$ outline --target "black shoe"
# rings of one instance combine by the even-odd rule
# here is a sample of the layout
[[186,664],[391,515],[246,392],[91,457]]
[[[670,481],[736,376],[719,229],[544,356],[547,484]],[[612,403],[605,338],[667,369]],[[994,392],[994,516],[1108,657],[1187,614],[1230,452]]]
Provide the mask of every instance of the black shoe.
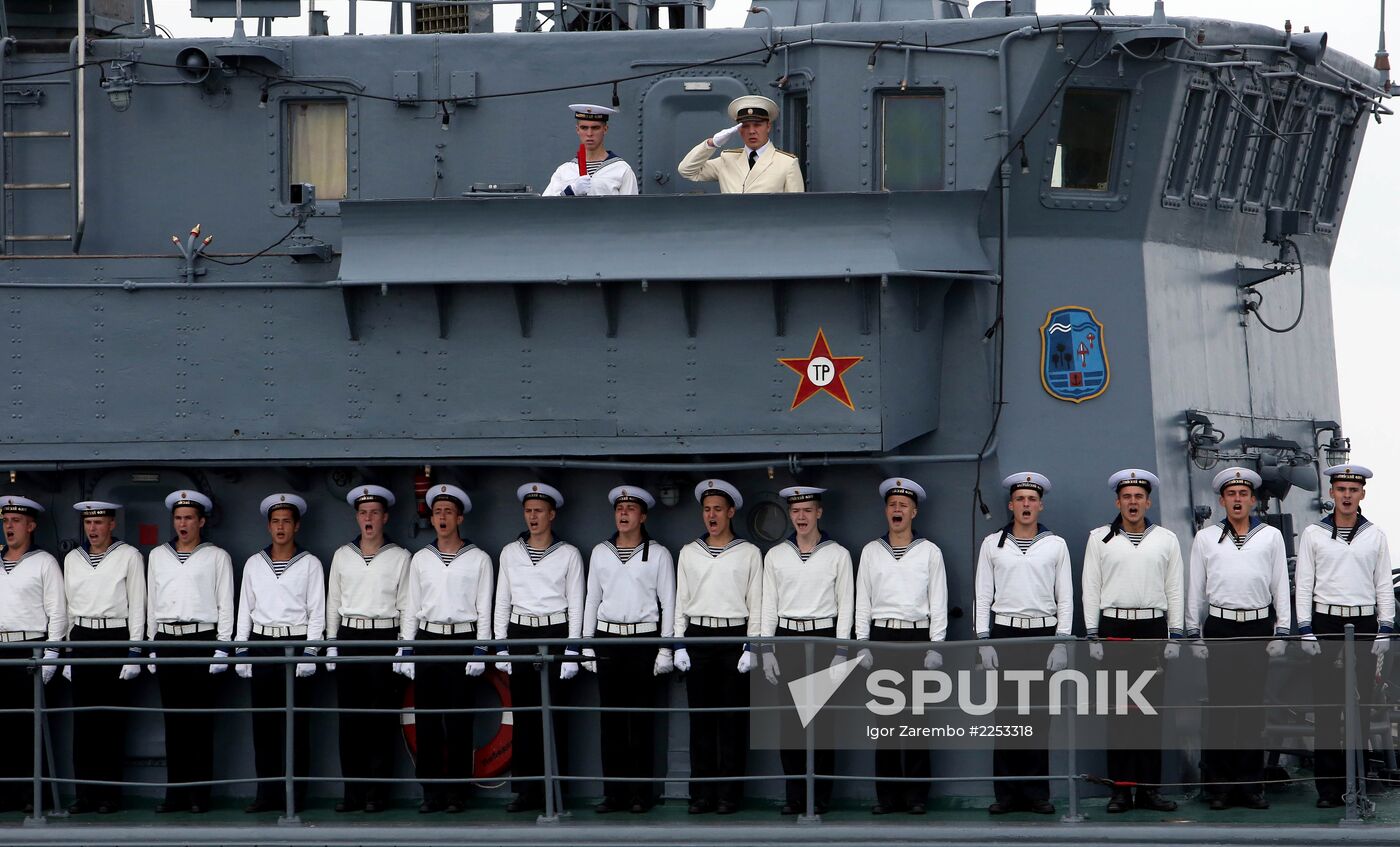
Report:
[[121,807],[117,803],[108,801],[103,801],[98,803],[96,810],[97,813],[102,815],[111,814],[121,811]]
[[334,811],[338,813],[345,813],[362,811],[364,808],[364,804],[359,802],[346,799],[335,804]]
[[381,812],[385,808],[384,804],[378,801],[366,801],[362,810],[367,814],[372,814]]
[[720,801],[717,806],[716,811],[717,815],[731,815],[739,812],[739,804],[729,801]]
[[423,801],[418,810],[420,814],[428,814],[442,811],[446,808],[444,804],[436,802]]
[[785,803],[780,810],[780,814],[786,816],[797,815],[800,811],[799,807],[795,804],[789,803]]
[[1208,805],[1209,809],[1213,811],[1218,811],[1227,809],[1229,805],[1226,800],[1222,797],[1217,796],[1210,799]]
[[908,810],[908,814],[915,815],[922,815],[926,814],[926,805],[923,803],[914,803],[909,806]]
[[71,815],[87,813],[95,811],[95,807],[90,803],[86,801],[79,800],[74,802],[67,807],[66,812]]
[[1336,808],[1344,805],[1342,798],[1326,796],[1328,797],[1319,797],[1316,803],[1316,807],[1321,809],[1332,808]]
[[1173,811],[1177,809],[1177,802],[1163,798],[1158,791],[1151,789],[1139,789],[1135,803],[1136,807],[1161,812]]
[[694,815],[707,813],[715,810],[715,806],[712,801],[700,799],[702,800],[696,800],[690,803],[687,810],[688,814]]
[[521,794],[506,805],[506,811],[510,813],[515,813],[543,809],[543,798]]
[[1245,796],[1240,805],[1245,808],[1255,810],[1265,810],[1270,808],[1269,802],[1262,793],[1258,793]]
[[1029,811],[1036,814],[1049,815],[1056,813],[1056,808],[1052,802],[1048,800],[1041,799],[1032,801],[1029,806]]
[[607,814],[616,812],[621,810],[621,805],[616,803],[610,798],[605,797],[601,802],[594,806],[594,811],[598,814]]
[[1113,814],[1126,812],[1133,807],[1133,802],[1131,793],[1127,791],[1119,791],[1115,790],[1112,794],[1106,808],[1107,813]]
[[988,813],[992,815],[1000,815],[1010,813],[1015,811],[1014,804],[1009,801],[998,800],[989,805],[988,809]]

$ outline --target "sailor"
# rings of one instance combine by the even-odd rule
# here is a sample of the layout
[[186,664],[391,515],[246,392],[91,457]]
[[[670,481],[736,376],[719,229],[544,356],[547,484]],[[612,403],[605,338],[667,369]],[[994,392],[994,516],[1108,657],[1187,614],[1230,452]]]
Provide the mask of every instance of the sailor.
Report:
[[[385,534],[390,509],[397,499],[385,486],[359,485],[346,493],[359,531],[359,537],[335,550],[330,570],[326,604],[326,639],[385,642],[382,647],[328,647],[327,657],[350,656],[403,657],[405,650],[394,643],[397,637],[406,637],[407,627],[409,553]],[[400,733],[398,716],[392,713],[355,711],[399,709],[404,685],[388,661],[363,663],[345,663],[335,675],[339,712],[339,747],[342,776],[368,781],[346,781],[342,800],[334,806],[337,812],[363,811],[371,814],[385,809],[390,797],[390,785],[379,781],[393,776],[394,750]],[[333,662],[326,670],[335,671]]]
[[631,167],[615,153],[605,148],[605,140],[609,127],[609,117],[618,113],[617,109],[589,104],[571,104],[569,108],[574,118],[582,156],[568,160],[559,166],[553,174],[542,196],[631,195],[639,194],[637,180]]
[[[787,539],[769,550],[764,559],[761,634],[765,638],[787,636],[850,639],[852,630],[854,603],[853,567],[849,552],[819,529],[824,488],[798,485],[782,489],[778,495],[788,501],[788,513],[794,531]],[[805,774],[807,770],[805,746],[783,746],[780,756],[784,772],[793,778],[786,780],[786,801],[781,814],[823,814],[829,805],[833,781],[821,778],[815,782],[814,809],[806,808]],[[763,671],[770,684],[778,684],[781,673],[778,657],[770,642],[763,651]],[[812,671],[803,667],[804,649],[800,646],[784,652],[790,678],[796,679]],[[834,774],[835,751],[829,748],[815,750],[815,774]],[[832,667],[844,663],[846,650],[840,646],[833,651],[817,649],[817,666],[828,660]]]
[[[145,560],[138,549],[114,537],[119,504],[105,501],[83,501],[72,507],[80,514],[83,542],[65,556],[63,580],[69,624],[68,640],[73,642],[130,640],[137,643],[145,638],[146,591]],[[74,776],[80,780],[121,782],[126,732],[126,715],[120,708],[128,705],[130,686],[124,684],[140,675],[141,648],[89,648],[72,648],[71,655],[76,658],[128,658],[123,666],[65,666],[63,673],[71,682],[74,707],[98,710],[73,713],[73,742]],[[84,784],[76,784],[76,801],[67,808],[70,814],[90,812],[109,813],[121,810],[120,786]]]
[[[496,640],[511,639],[509,649],[498,650],[498,655],[557,653],[559,647],[529,643],[534,639],[576,639],[581,637],[585,599],[585,573],[581,555],[576,547],[555,537],[552,527],[564,499],[558,489],[542,482],[521,484],[516,493],[521,504],[526,529],[501,551],[493,617]],[[544,749],[541,712],[516,712],[512,741],[512,768],[517,796],[505,807],[509,813],[544,808],[543,757],[568,748],[560,732],[565,723],[552,714],[554,751]],[[541,706],[541,669],[530,663],[501,663],[497,666],[511,675],[511,705],[524,708]],[[579,671],[577,648],[567,647],[558,679],[571,680]],[[558,704],[557,686],[546,665],[545,671],[552,702]]]
[[[1159,669],[1155,660],[1147,667],[1143,648],[1118,644],[1106,651],[1102,639],[1170,639],[1160,654],[1169,661],[1178,658],[1183,630],[1183,567],[1179,541],[1173,532],[1148,520],[1152,491],[1160,487],[1159,479],[1149,471],[1132,468],[1119,471],[1108,478],[1119,513],[1109,525],[1098,527],[1089,534],[1083,566],[1083,611],[1091,658],[1102,660],[1109,671],[1127,671],[1133,679],[1146,670]],[[1163,798],[1157,789],[1163,772],[1160,744],[1144,747],[1144,738],[1160,739],[1161,717],[1135,713],[1109,723],[1108,776],[1114,785],[1107,812],[1122,813],[1134,807],[1159,811],[1175,810],[1176,802]],[[1148,703],[1162,702],[1163,673],[1158,672],[1141,688]],[[1138,786],[1135,801],[1132,793],[1132,785]]]
[[[736,487],[722,479],[706,479],[695,486],[694,497],[700,503],[705,532],[680,550],[676,581],[675,632],[677,638],[756,638],[761,630],[762,554],[755,545],[734,535],[731,522],[744,500]],[[744,776],[747,768],[749,692],[744,675],[756,664],[750,643],[739,645],[696,644],[674,650],[675,669],[686,674],[687,702],[692,709],[726,709],[730,711],[691,711],[689,718],[691,776],[701,779]],[[712,812],[728,815],[738,811],[743,798],[743,781],[691,782],[689,814]]]
[[1255,470],[1232,466],[1217,473],[1212,484],[1226,513],[1223,521],[1198,530],[1191,547],[1184,635],[1191,640],[1194,657],[1207,660],[1209,708],[1201,755],[1204,795],[1213,811],[1239,805],[1252,809],[1268,809],[1262,786],[1264,759],[1261,736],[1264,728],[1263,696],[1267,674],[1267,661],[1240,661],[1240,647],[1222,641],[1214,657],[1203,639],[1264,639],[1272,635],[1265,648],[1269,657],[1283,656],[1292,623],[1284,540],[1282,534],[1255,515],[1256,489],[1263,482]]
[[[614,511],[615,534],[592,549],[589,564],[582,636],[600,640],[595,661],[586,662],[584,667],[597,672],[600,706],[606,708],[655,708],[660,690],[656,679],[674,669],[672,647],[629,643],[629,639],[674,638],[675,565],[668,550],[651,539],[645,527],[649,510],[656,504],[653,495],[640,487],[626,485],[615,487],[607,494]],[[654,778],[655,728],[654,712],[604,712],[600,716],[601,763],[604,780],[604,799],[594,808],[598,814],[627,809],[634,813],[646,812],[656,803],[651,782],[608,782],[616,778],[644,780]],[[584,649],[583,654],[592,658],[593,649]]]
[[[469,648],[461,642],[490,638],[493,588],[493,562],[488,554],[460,534],[465,515],[473,508],[469,495],[457,485],[433,484],[425,498],[436,539],[413,555],[409,574],[408,639],[434,643],[432,647],[417,649],[417,656],[460,656],[464,662],[403,663],[398,669],[415,680],[415,705],[422,709],[465,709],[474,706],[475,681],[484,674],[487,664],[478,658],[486,652],[486,647]],[[457,780],[450,783],[424,781],[420,814],[444,811],[460,814],[465,808],[468,783],[473,774],[473,714],[440,712],[415,715],[417,740],[416,775],[423,780]]]
[[[944,560],[939,546],[914,530],[913,523],[927,495],[921,484],[906,478],[889,478],[878,486],[883,502],[888,534],[864,545],[856,575],[854,625],[856,639],[880,642],[942,642],[947,631],[947,587]],[[872,811],[878,815],[902,811],[917,815],[926,813],[928,782],[888,781],[902,778],[927,779],[931,773],[928,748],[905,748],[900,745],[881,744],[876,747],[875,760],[877,802]],[[930,648],[922,659],[925,669],[934,670],[942,666],[942,655]],[[861,650],[862,665],[868,669],[874,661],[869,649]]]
[[[171,492],[164,501],[171,513],[174,539],[151,550],[147,566],[147,639],[159,642],[151,658],[203,658],[210,655],[207,647],[181,646],[185,642],[231,641],[234,633],[234,582],[231,558],[224,549],[203,540],[202,532],[214,502],[202,492],[189,489]],[[178,785],[212,779],[214,714],[206,712],[168,711],[164,717],[168,784],[164,801],[156,806],[156,813],[187,811],[201,813],[209,809],[210,785]],[[213,664],[148,664],[148,670],[157,674],[162,705],[171,710],[207,709],[216,706],[216,689],[206,675],[226,672],[228,649],[215,649]]]
[[[1034,470],[1009,474],[1001,483],[1008,492],[1011,521],[982,540],[975,575],[975,634],[985,640],[979,650],[982,665],[988,670],[1059,671],[1067,667],[1067,647],[1061,643],[1047,648],[1044,642],[1022,645],[1013,640],[999,646],[989,642],[1003,639],[1072,637],[1074,591],[1067,543],[1039,522],[1051,480]],[[987,809],[992,815],[1024,810],[1040,814],[1054,814],[1047,779],[1049,764],[1049,713],[1033,710],[1027,716],[1010,709],[998,711],[997,723],[1031,725],[1034,733],[1026,738],[997,737],[993,757],[996,799]],[[1016,683],[1004,681],[1000,692],[1003,703],[1016,703]],[[1043,777],[1026,781],[1016,777]]]
[[[1357,643],[1371,642],[1371,653],[1380,659],[1388,650],[1395,617],[1395,598],[1391,585],[1391,562],[1386,534],[1360,512],[1366,493],[1366,481],[1374,475],[1370,469],[1354,463],[1328,467],[1324,473],[1330,478],[1329,494],[1335,504],[1333,514],[1304,529],[1300,536],[1295,567],[1296,604],[1302,648],[1312,659],[1315,706],[1315,774],[1319,809],[1342,806],[1345,764],[1340,707],[1322,705],[1342,702],[1345,683],[1341,654],[1346,624],[1354,625]],[[1358,703],[1375,704],[1374,675],[1358,657],[1356,661]]]
[[[237,657],[286,656],[286,642],[318,641],[323,639],[326,615],[325,573],[320,559],[295,543],[307,506],[305,499],[292,493],[275,493],[261,500],[260,511],[267,524],[271,544],[244,562],[236,628]],[[285,715],[282,711],[253,712],[253,740],[256,776],[260,779],[285,779]],[[251,702],[255,709],[286,709],[286,668],[278,663],[236,663],[237,676],[251,680]],[[294,713],[293,740],[293,774],[301,778],[309,775],[309,724],[307,712]],[[259,782],[255,800],[244,812],[287,811],[284,782]],[[293,704],[301,706],[309,705],[309,679],[318,668],[313,661],[297,662],[293,682]],[[295,783],[294,806],[301,808],[307,782]],[[296,651],[306,658],[315,657],[318,648],[306,647]]]
[[[729,119],[737,123],[698,143],[678,164],[678,172],[687,179],[698,182],[718,181],[721,193],[767,193],[802,192],[806,189],[797,156],[774,147],[770,140],[772,128],[779,115],[779,107],[772,99],[748,94],[733,100],[728,107]],[[712,158],[716,150],[721,148],[736,135],[740,136],[744,148],[723,150],[718,157]]]
[[[68,629],[61,572],[56,558],[36,547],[33,536],[44,507],[28,497],[8,495],[0,497],[0,520],[4,533],[4,544],[0,551],[0,632],[1,657],[9,659],[34,659],[37,651],[26,642],[63,641]],[[24,665],[0,666],[0,709],[21,710],[7,715],[4,743],[0,745],[0,778],[26,778],[22,781],[0,783],[0,812],[23,808],[30,812],[34,749],[33,724],[29,714],[35,707],[32,670]],[[44,684],[50,682],[57,670],[58,650],[45,648],[40,673]]]

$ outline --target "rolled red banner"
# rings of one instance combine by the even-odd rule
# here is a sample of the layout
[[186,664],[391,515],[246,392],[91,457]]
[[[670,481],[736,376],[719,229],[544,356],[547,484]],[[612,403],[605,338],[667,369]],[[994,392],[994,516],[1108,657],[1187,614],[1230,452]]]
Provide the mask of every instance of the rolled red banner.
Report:
[[580,143],[577,153],[577,159],[579,176],[583,176],[587,175],[587,154],[585,145]]

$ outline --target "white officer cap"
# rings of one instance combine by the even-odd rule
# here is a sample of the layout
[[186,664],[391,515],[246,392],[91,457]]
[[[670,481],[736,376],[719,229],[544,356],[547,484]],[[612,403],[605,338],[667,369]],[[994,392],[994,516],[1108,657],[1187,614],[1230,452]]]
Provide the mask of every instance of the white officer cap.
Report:
[[472,508],[471,500],[464,490],[459,487],[448,484],[438,484],[431,487],[425,497],[426,504],[430,510],[438,499],[447,499],[455,502],[459,510],[463,514],[470,512]]
[[1262,485],[1262,479],[1259,474],[1250,469],[1242,467],[1230,467],[1221,471],[1214,477],[1212,485],[1217,492],[1223,494],[1225,488],[1231,485],[1246,485],[1253,491]]
[[883,481],[878,488],[882,499],[887,500],[889,496],[896,495],[906,496],[918,503],[922,503],[927,497],[926,493],[922,486],[915,482],[906,478],[891,478]]
[[810,486],[793,486],[782,489],[778,495],[786,500],[790,504],[811,501],[821,501],[821,495],[828,489]]
[[213,502],[209,497],[198,491],[189,489],[185,489],[172,492],[165,498],[165,507],[172,512],[177,508],[187,506],[195,508],[201,514],[206,514],[213,509]]
[[1355,464],[1343,464],[1329,467],[1323,472],[1334,482],[1358,482],[1364,486],[1367,480],[1373,476],[1373,472],[1367,467]]
[[1002,486],[1012,493],[1019,489],[1033,490],[1042,495],[1052,487],[1049,479],[1042,474],[1031,471],[1023,471],[1008,475],[1002,482]]
[[1156,475],[1147,470],[1135,468],[1129,468],[1118,471],[1108,479],[1109,487],[1116,492],[1124,487],[1134,485],[1144,487],[1148,493],[1160,486],[1160,481]]
[[393,506],[396,501],[394,494],[387,488],[376,485],[362,485],[354,488],[347,493],[346,500],[349,505],[356,508],[364,502],[377,502],[387,508]]
[[557,509],[562,507],[564,500],[562,493],[556,488],[541,482],[532,482],[520,486],[517,490],[517,498],[522,504],[529,499],[535,499],[544,500]]
[[270,514],[274,509],[285,508],[291,508],[296,512],[295,517],[298,521],[307,512],[307,503],[302,497],[289,493],[278,493],[267,496],[260,502],[260,511],[264,519],[269,518]]
[[704,498],[709,495],[717,495],[725,497],[735,509],[743,507],[743,497],[736,487],[722,479],[709,479],[702,481],[696,485],[694,492],[696,501],[703,504]]
[[600,121],[606,123],[610,116],[618,113],[618,109],[592,104],[570,104],[568,108],[572,111],[576,120]]
[[730,119],[737,122],[742,122],[746,120],[765,120],[776,121],[779,115],[779,107],[777,103],[769,98],[757,95],[746,95],[735,99],[728,105],[728,114]]
[[611,489],[608,495],[608,499],[614,506],[620,502],[635,502],[643,505],[643,512],[655,506],[656,501],[652,494],[640,487],[623,485]]
[[122,508],[121,504],[105,501],[90,500],[77,503],[73,505],[73,509],[81,513],[81,517],[115,517],[116,511]]
[[34,517],[44,512],[45,508],[37,502],[29,498],[15,495],[7,495],[0,499],[0,513],[7,514],[11,513],[22,514]]

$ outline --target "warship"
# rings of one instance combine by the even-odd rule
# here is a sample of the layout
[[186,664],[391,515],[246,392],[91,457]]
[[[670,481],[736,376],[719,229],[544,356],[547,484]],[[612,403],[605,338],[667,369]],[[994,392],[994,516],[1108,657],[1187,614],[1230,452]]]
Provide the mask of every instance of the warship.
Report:
[[[930,494],[917,523],[947,560],[950,642],[971,640],[972,571],[980,539],[1003,523],[1000,478],[1030,467],[1056,480],[1045,520],[1075,548],[1113,512],[1104,480],[1118,467],[1149,467],[1162,479],[1152,516],[1182,537],[1221,517],[1209,481],[1217,465],[1246,464],[1264,478],[1261,515],[1289,541],[1329,510],[1321,469],[1351,457],[1340,414],[1329,272],[1364,138],[1394,93],[1383,46],[1373,63],[1327,50],[1327,34],[1204,18],[1111,15],[1107,0],[1082,15],[1041,14],[1032,0],[760,0],[740,29],[706,29],[706,0],[530,0],[509,32],[494,32],[493,0],[393,3],[390,34],[351,34],[330,36],[325,13],[310,11],[306,36],[271,35],[273,20],[302,15],[299,0],[191,0],[192,17],[236,20],[231,38],[170,38],[140,0],[4,0],[0,25],[3,113],[2,288],[8,340],[9,423],[0,436],[6,489],[46,504],[38,543],[61,556],[81,540],[71,503],[92,498],[124,503],[121,537],[147,551],[167,538],[166,492],[188,486],[214,498],[208,536],[240,561],[266,544],[256,505],[268,491],[294,490],[310,504],[300,542],[323,557],[356,534],[345,493],[368,481],[400,492],[388,531],[413,549],[433,539],[421,495],[436,481],[462,485],[476,504],[463,529],[483,549],[497,551],[520,531],[516,486],[541,478],[568,494],[559,535],[590,544],[612,532],[607,489],[626,482],[658,493],[648,529],[673,550],[701,532],[691,488],[720,474],[746,492],[738,532],[764,548],[786,537],[785,485],[826,487],[824,529],[851,547],[882,534],[877,483],[896,473],[919,480]],[[597,820],[554,808],[539,821],[497,816],[506,766],[497,721],[481,721],[481,807],[449,823],[385,817],[154,816],[140,806],[98,822],[60,813],[73,787],[63,684],[46,689],[41,804],[0,821],[0,842],[61,844],[874,843],[1395,842],[1400,816],[1379,791],[1395,765],[1394,743],[1372,749],[1372,798],[1348,807],[1349,828],[1304,800],[1246,817],[1173,815],[1104,823],[1101,790],[1058,754],[1051,758],[1056,796],[1078,792],[1066,820],[990,822],[982,810],[991,768],[984,752],[935,752],[936,806],[925,821],[870,822],[868,757],[845,758],[833,813],[796,824],[763,805],[781,791],[775,755],[753,752],[750,809],[731,821],[685,819],[686,735],[681,713],[665,729],[666,806],[641,821]],[[726,104],[753,93],[781,106],[773,140],[800,160],[806,193],[728,196],[680,176],[677,163],[694,144],[724,126]],[[634,167],[639,196],[541,198],[549,173],[574,150],[568,104],[581,100],[614,106],[608,147]],[[165,770],[155,683],[145,674],[136,688],[125,767],[131,797],[157,797]],[[216,798],[251,794],[245,688],[220,678]],[[335,735],[331,718],[314,722],[312,807],[337,795]],[[574,776],[598,775],[592,732],[573,733]],[[1182,787],[1199,777],[1190,755],[1166,765]],[[321,675],[312,707],[333,707],[332,683]],[[407,754],[399,764],[403,798],[416,796]],[[683,713],[684,686],[673,685],[668,700]],[[586,779],[570,795],[598,794]]]

